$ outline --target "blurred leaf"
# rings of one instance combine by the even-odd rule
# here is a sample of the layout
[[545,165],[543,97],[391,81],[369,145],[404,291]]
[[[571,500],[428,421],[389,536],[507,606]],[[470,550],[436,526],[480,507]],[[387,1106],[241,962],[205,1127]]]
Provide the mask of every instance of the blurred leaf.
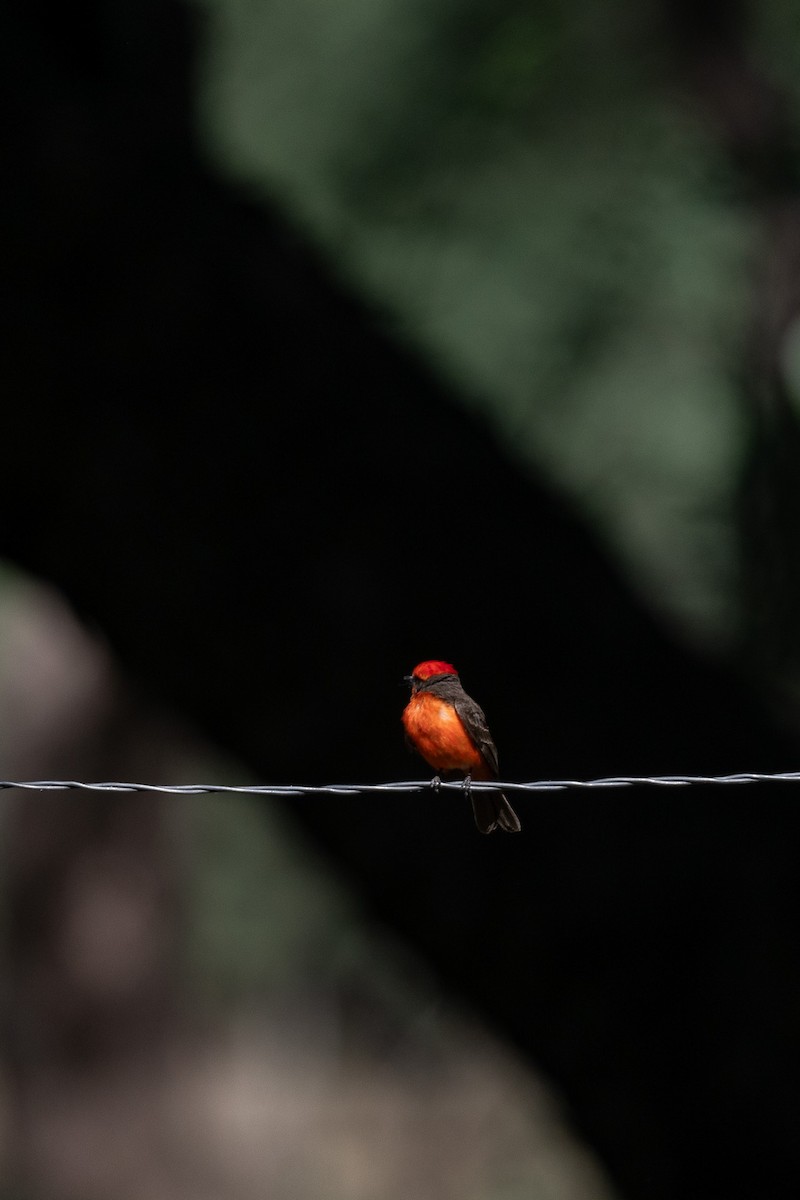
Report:
[[738,349],[748,318],[748,259],[754,235],[748,220],[732,201],[725,165],[710,141],[669,91],[660,30],[648,6],[606,2],[524,5],[512,0],[492,9],[464,1],[327,5],[317,0],[254,7],[239,0],[206,0],[215,22],[206,66],[205,125],[218,157],[231,170],[277,192],[310,223],[360,285],[393,311],[405,332],[494,419],[513,452],[550,474],[577,499],[651,599],[721,641],[734,625],[732,492],[742,449],[736,378]]

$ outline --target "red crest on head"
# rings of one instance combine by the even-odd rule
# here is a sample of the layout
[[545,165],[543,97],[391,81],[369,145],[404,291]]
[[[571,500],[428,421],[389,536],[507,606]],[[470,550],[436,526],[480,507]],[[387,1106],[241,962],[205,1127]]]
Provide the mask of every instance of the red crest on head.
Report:
[[452,675],[457,676],[458,672],[452,664],[438,660],[431,660],[420,663],[416,666],[412,673],[412,677],[421,680],[426,680],[438,675]]

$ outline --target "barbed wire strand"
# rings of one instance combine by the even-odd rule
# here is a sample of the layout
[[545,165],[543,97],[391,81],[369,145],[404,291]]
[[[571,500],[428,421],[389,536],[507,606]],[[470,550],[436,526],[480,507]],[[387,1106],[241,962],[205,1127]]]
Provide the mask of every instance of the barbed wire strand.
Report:
[[[295,797],[320,795],[345,796],[391,793],[415,793],[433,789],[439,791],[464,791],[464,781],[441,781],[429,780],[365,784],[291,785],[161,784],[126,782],[88,782],[73,780],[0,781],[0,790],[17,789],[31,791],[72,791],[108,793],[149,793],[173,795],[224,794],[258,796]],[[573,790],[642,787],[685,787],[703,785],[743,785],[757,783],[800,783],[800,772],[757,773],[749,772],[717,776],[670,775],[666,776],[625,776],[580,780],[539,780],[527,782],[472,781],[470,786],[473,791],[496,791],[529,793]]]

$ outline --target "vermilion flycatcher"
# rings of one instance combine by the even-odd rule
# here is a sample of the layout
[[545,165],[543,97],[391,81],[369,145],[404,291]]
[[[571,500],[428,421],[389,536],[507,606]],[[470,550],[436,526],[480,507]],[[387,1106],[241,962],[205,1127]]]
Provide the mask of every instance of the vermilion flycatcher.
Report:
[[[462,776],[468,781],[497,779],[499,774],[498,756],[483,711],[463,690],[457,671],[451,664],[436,659],[418,664],[407,679],[411,686],[411,698],[402,715],[407,740],[428,764],[447,778]],[[511,832],[521,831],[519,819],[502,792],[470,792],[476,823],[480,831],[487,834],[498,828]]]

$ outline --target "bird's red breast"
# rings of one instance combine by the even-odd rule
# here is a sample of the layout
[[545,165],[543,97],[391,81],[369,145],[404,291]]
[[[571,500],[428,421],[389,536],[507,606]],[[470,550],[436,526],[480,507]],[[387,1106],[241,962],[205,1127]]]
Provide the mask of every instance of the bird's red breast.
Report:
[[431,692],[422,691],[413,695],[403,713],[402,719],[408,739],[428,764],[438,771],[456,770],[472,775],[476,780],[493,778],[482,755],[470,737],[453,705]]

